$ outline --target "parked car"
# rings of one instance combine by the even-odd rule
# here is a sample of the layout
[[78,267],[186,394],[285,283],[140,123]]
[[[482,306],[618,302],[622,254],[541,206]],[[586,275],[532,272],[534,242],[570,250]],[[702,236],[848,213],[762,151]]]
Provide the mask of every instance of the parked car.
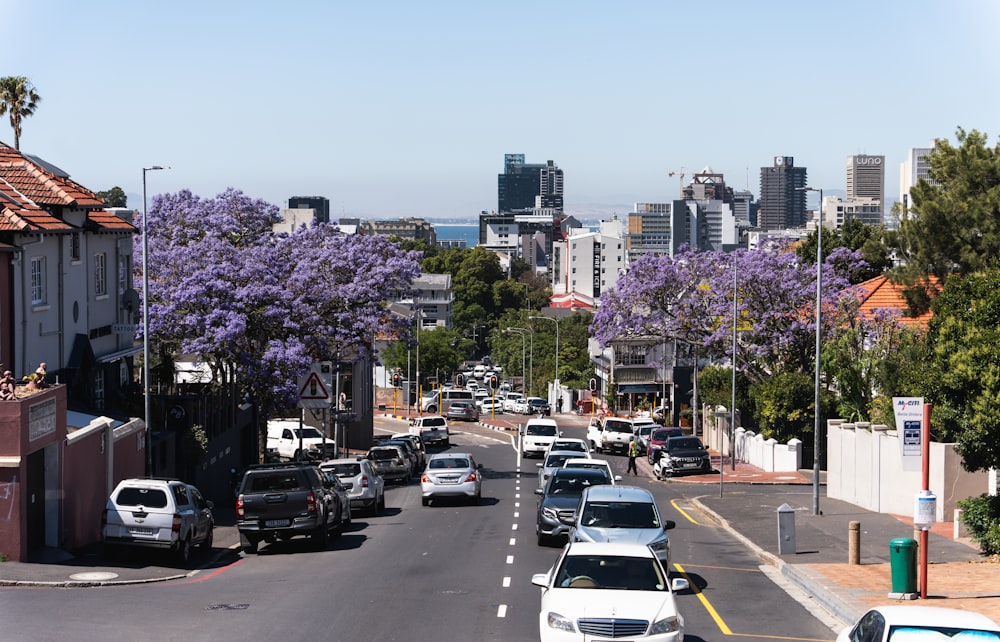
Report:
[[422,471],[426,464],[426,449],[422,441],[418,435],[407,433],[397,433],[390,436],[390,441],[402,440],[410,442],[417,455],[417,470]]
[[285,420],[277,419],[268,421],[266,447],[275,452],[282,459],[292,461],[307,460],[316,462],[321,461],[334,453],[335,445],[332,440],[324,437],[323,433],[314,427],[308,426],[300,427],[299,420]]
[[631,542],[644,544],[654,552],[666,568],[670,568],[670,550],[666,531],[677,526],[672,520],[662,520],[652,494],[645,489],[632,486],[608,485],[588,488],[581,499],[576,521],[570,535],[570,541],[601,542]]
[[662,448],[658,449],[654,457],[653,474],[658,480],[683,472],[699,472],[706,473],[712,470],[710,455],[697,437],[689,436],[670,437]]
[[479,411],[473,402],[463,401],[453,402],[448,406],[446,414],[448,419],[459,419],[465,421],[479,421]]
[[384,479],[375,470],[370,461],[364,458],[343,458],[323,462],[319,467],[336,475],[345,487],[351,508],[362,510],[373,516],[378,514],[385,508]]
[[642,423],[635,428],[635,437],[638,443],[639,450],[640,454],[646,454],[649,448],[649,442],[652,431],[660,426],[654,423]]
[[481,465],[477,464],[470,453],[442,453],[432,455],[428,460],[427,467],[421,478],[421,494],[423,506],[429,506],[432,500],[443,497],[457,497],[466,498],[475,505],[481,501],[482,481]]
[[605,471],[611,480],[612,485],[623,480],[621,475],[614,475],[609,462],[603,459],[585,458],[573,458],[566,460],[563,464],[563,469],[593,469]]
[[119,547],[155,548],[171,551],[181,565],[189,563],[192,548],[196,546],[210,552],[213,542],[214,520],[211,510],[214,504],[204,499],[198,488],[178,480],[140,478],[120,480],[108,499],[102,517],[102,540],[106,556],[113,557]]
[[405,484],[412,477],[412,463],[401,446],[393,445],[377,445],[369,449],[366,457],[372,464],[376,472],[387,481],[395,480]]
[[347,488],[332,471],[325,470],[320,466],[321,477],[326,488],[332,494],[336,495],[341,511],[340,517],[341,523],[341,527],[351,524],[352,518],[350,501]]
[[684,639],[684,620],[678,610],[674,593],[691,588],[685,578],[675,578],[670,582],[667,569],[645,545],[630,543],[609,544],[603,543],[571,542],[565,548],[552,568],[546,573],[533,575],[531,582],[542,589],[539,617],[539,637],[542,642],[575,639],[638,639],[674,642]]
[[442,445],[446,447],[450,445],[450,432],[447,421],[444,416],[436,415],[431,415],[415,418],[410,420],[408,433],[418,435],[425,446],[436,445]]
[[582,453],[575,451],[550,451],[545,456],[544,461],[537,464],[538,470],[538,487],[544,486],[553,471],[562,468],[563,464],[566,460],[580,457]]
[[423,470],[420,464],[423,457],[409,440],[393,439],[378,442],[379,446],[399,446],[403,451],[410,463],[411,476],[417,474]]
[[664,446],[669,437],[682,436],[684,431],[679,427],[664,427],[653,429],[648,440],[648,445],[647,452],[648,462],[652,465],[655,460],[655,452]]
[[538,545],[543,546],[558,537],[568,535],[575,520],[575,513],[584,489],[592,486],[611,483],[610,475],[603,470],[585,469],[563,469],[556,470],[544,486],[535,489],[534,493],[539,496],[536,515],[536,533]]
[[250,554],[256,553],[261,541],[272,543],[280,539],[284,540],[297,536],[308,536],[320,551],[326,548],[331,533],[338,535],[342,532],[344,509],[340,495],[332,491],[321,470],[314,463],[261,464],[250,466],[242,478],[236,503],[236,519],[243,552]]
[[526,405],[527,407],[524,414],[530,414],[542,416],[551,416],[551,407],[547,400],[537,397],[528,397],[526,400]]
[[894,640],[971,640],[993,642],[1000,642],[1000,625],[980,613],[956,609],[925,606],[888,605],[876,607],[864,613],[854,624],[843,629],[837,638],[837,642],[890,642]]

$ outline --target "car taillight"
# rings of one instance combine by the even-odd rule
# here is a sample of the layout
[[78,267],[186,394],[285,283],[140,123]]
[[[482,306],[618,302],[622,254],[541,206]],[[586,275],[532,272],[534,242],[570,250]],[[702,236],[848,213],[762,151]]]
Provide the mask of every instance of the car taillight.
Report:
[[182,518],[180,514],[174,513],[172,520],[172,533],[179,533],[181,529],[182,522]]
[[465,482],[474,482],[476,479],[476,474],[477,473],[473,472],[469,474],[470,475],[466,478]]
[[421,474],[421,482],[424,483],[430,483],[430,481],[431,481],[426,473]]
[[366,475],[362,477],[361,481],[361,485],[364,489],[365,488],[369,487],[369,481],[367,476]]
[[244,516],[244,497],[241,493],[237,498],[236,503],[236,512],[237,516],[242,517]]
[[311,492],[306,495],[307,507],[307,512],[312,513],[316,513],[317,511],[316,499],[314,494]]
[[396,465],[403,465],[404,463],[403,459],[399,458],[398,458],[394,460]]

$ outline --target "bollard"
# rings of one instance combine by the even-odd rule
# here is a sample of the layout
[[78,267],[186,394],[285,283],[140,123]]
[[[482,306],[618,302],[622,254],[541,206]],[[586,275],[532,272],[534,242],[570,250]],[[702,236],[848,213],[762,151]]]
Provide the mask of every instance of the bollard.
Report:
[[851,521],[849,524],[849,530],[848,549],[849,565],[860,565],[860,521]]
[[779,555],[791,554],[795,554],[796,550],[795,533],[795,520],[794,509],[786,503],[777,509],[778,517],[778,539],[779,537],[778,549]]

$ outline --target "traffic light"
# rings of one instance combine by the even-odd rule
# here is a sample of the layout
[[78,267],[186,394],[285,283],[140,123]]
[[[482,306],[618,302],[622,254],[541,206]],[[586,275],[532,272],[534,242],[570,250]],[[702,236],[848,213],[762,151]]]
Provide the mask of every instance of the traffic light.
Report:
[[489,381],[489,385],[491,389],[496,390],[498,387],[498,378],[495,374],[490,376]]
[[465,376],[461,373],[460,373],[455,376],[455,382],[458,387],[463,387],[465,383]]
[[392,381],[393,387],[397,387],[396,388],[400,387],[401,383],[401,377],[399,373],[397,372],[392,375]]
[[589,388],[591,392],[593,392],[597,390],[597,382],[596,378],[591,378],[589,382]]

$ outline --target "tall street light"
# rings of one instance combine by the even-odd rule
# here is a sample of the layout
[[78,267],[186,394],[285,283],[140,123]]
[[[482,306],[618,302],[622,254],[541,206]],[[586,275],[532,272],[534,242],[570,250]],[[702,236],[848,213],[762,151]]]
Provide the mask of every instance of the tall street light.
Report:
[[150,383],[149,317],[149,281],[148,258],[148,213],[146,179],[147,172],[169,169],[169,167],[155,165],[148,167],[143,167],[143,200],[142,239],[143,303],[142,307],[143,325],[143,379],[144,401],[144,416],[146,437],[145,441],[146,455],[146,476],[152,476],[151,431],[150,426],[151,414]]
[[544,316],[529,316],[530,320],[541,319],[553,321],[555,325],[556,331],[555,356],[555,368],[554,381],[555,395],[558,401],[560,395],[559,380],[559,323],[557,318]]
[[530,396],[530,389],[527,383],[527,379],[525,376],[525,334],[523,333],[524,329],[520,328],[509,327],[505,330],[510,333],[514,333],[521,337],[522,341],[522,387],[525,397]]
[[813,191],[819,193],[819,204],[817,210],[817,241],[815,321],[816,325],[815,348],[814,413],[815,417],[814,432],[813,501],[813,515],[820,515],[819,496],[820,461],[822,450],[820,404],[820,373],[821,337],[822,269],[822,240],[823,218],[823,190],[809,187],[796,188],[803,191]]
[[533,331],[529,328],[510,328],[513,330],[520,330],[528,333],[529,340],[528,361],[528,390],[533,389]]

